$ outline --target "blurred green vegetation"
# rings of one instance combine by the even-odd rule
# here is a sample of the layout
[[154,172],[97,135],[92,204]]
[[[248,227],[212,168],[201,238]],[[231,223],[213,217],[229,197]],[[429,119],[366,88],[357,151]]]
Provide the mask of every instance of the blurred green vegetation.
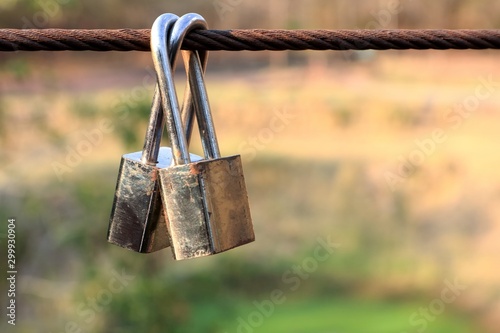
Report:
[[[26,184],[13,190],[3,189],[0,211],[0,219],[6,220],[9,212],[16,212],[18,221],[19,265],[25,275],[36,277],[52,286],[48,290],[68,290],[53,295],[44,293],[34,281],[26,282],[18,299],[22,307],[18,326],[21,332],[62,332],[68,323],[73,323],[84,332],[237,332],[240,317],[245,319],[256,310],[253,302],[265,302],[274,289],[282,290],[286,298],[286,304],[276,304],[273,314],[254,332],[321,332],[329,330],[350,332],[397,333],[410,330],[409,317],[421,307],[426,306],[442,286],[437,278],[425,287],[409,284],[407,288],[393,288],[383,281],[388,275],[411,281],[415,268],[422,269],[426,264],[417,264],[417,257],[396,255],[408,248],[406,235],[411,225],[408,210],[408,198],[401,194],[395,194],[393,215],[378,215],[367,186],[362,164],[348,162],[328,163],[308,163],[285,159],[263,158],[246,166],[247,179],[258,235],[256,243],[214,257],[184,262],[173,262],[168,249],[152,255],[139,255],[108,244],[105,240],[108,216],[112,201],[116,168],[95,169],[77,174],[62,183],[53,178],[33,186]],[[293,291],[284,279],[283,274],[307,258],[313,258],[318,236],[325,237],[331,233],[341,246]],[[451,306],[445,313],[429,324],[428,332],[481,332],[474,324]],[[122,272],[134,278],[108,299],[103,296],[114,277]],[[283,237],[278,243],[291,245],[287,254],[268,255],[273,252],[269,238]],[[305,226],[313,223],[300,237],[285,230],[297,220]],[[262,213],[272,225],[262,230]],[[349,234],[357,244],[353,246],[345,240]],[[309,198],[302,195],[303,191],[316,194]],[[56,315],[54,319],[44,320],[48,315]]]
[[[397,301],[369,301],[341,296],[330,299],[323,299],[319,298],[312,301],[304,301],[293,304],[286,304],[281,308],[277,309],[276,313],[259,329],[255,331],[260,333],[283,332],[297,333],[320,332],[332,332],[332,327],[339,332],[364,332],[377,333],[417,331],[420,327],[412,329],[408,328],[408,314],[414,313],[416,309],[420,306],[419,302],[407,300]],[[464,333],[475,332],[475,327],[468,320],[463,318],[460,313],[447,313],[441,318],[425,328],[425,332],[431,333],[450,332]]]
[[[88,99],[88,96],[82,96],[79,100],[75,101],[72,108],[80,121],[88,121],[92,122],[97,116],[110,119],[114,119],[118,116],[120,120],[113,122],[113,132],[124,145],[126,149],[132,149],[142,147],[142,143],[144,139],[144,129],[147,125],[151,109],[151,100],[147,98],[141,98],[130,102],[120,101],[115,104],[109,109],[103,108],[98,101]],[[165,132],[165,137],[167,136]]]

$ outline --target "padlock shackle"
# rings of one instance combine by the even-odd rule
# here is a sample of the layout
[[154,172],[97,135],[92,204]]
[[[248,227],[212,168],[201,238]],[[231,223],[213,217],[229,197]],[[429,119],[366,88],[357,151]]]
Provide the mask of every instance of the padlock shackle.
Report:
[[[148,128],[147,128],[141,160],[144,164],[155,165],[158,163],[158,156],[165,123],[160,92],[158,84],[156,84],[154,94],[149,121]],[[164,29],[166,34],[168,35],[174,24],[179,18],[177,15],[168,13],[162,15],[155,20],[156,23]]]
[[151,112],[148,125],[146,132],[142,153],[141,162],[145,164],[152,165],[156,165],[158,162],[158,157],[161,143],[161,139],[163,135],[164,121],[164,117],[162,108],[161,103],[161,98],[158,86],[156,84],[153,100],[151,107]]
[[216,159],[221,158],[214,124],[212,116],[207,92],[200,58],[197,52],[183,52],[184,59],[188,73],[188,77],[194,98],[196,109],[197,119],[200,135],[205,156],[208,159]]
[[[193,94],[195,104],[199,130],[205,157],[208,159],[220,158],[220,154],[214,126],[204,82],[204,74],[208,59],[208,52],[188,51],[181,51],[184,59],[186,73],[188,77],[188,85],[186,86],[185,101],[187,96],[191,98]],[[195,13],[189,13],[181,17],[176,23],[172,29],[169,41],[169,49],[171,49],[179,51],[182,43],[186,35],[193,30],[208,30],[208,25],[204,18],[200,15]],[[185,125],[188,146],[191,135],[193,120],[193,113],[182,112],[183,122]],[[170,56],[172,67],[175,68],[177,54],[171,53]],[[174,40],[173,36],[179,37]]]
[[[169,50],[172,45],[165,36],[165,29],[161,30],[158,26],[157,20],[153,25],[151,37],[151,47],[155,69],[157,73],[167,127],[172,145],[172,158],[175,165],[183,165],[191,162],[187,146],[188,146],[179,109],[175,85],[171,66],[168,65],[167,58],[171,61]],[[188,75],[189,81],[196,105],[197,117],[204,148],[206,158],[211,159],[220,156],[219,150],[212,119],[204,82],[201,61],[197,52],[192,51],[189,56],[190,60],[185,65]],[[177,21],[172,30],[179,31],[179,35],[186,34],[191,30],[202,27],[206,27],[206,23],[203,23],[204,19],[197,14],[187,14]],[[178,44],[182,44],[182,39]]]
[[[169,35],[168,46],[171,53],[169,55],[172,68],[175,68],[177,61],[179,52],[181,49],[182,44],[187,34],[194,30],[208,30],[208,24],[201,15],[194,13],[190,13],[184,15],[177,20],[176,24],[172,27]],[[205,68],[208,60],[208,54],[207,50],[200,53],[201,64],[203,68]],[[189,52],[188,50],[183,52]]]
[[[165,124],[165,119],[161,103],[161,98],[158,85],[156,84],[148,127],[146,133],[141,161],[146,164],[152,165],[156,165],[158,157]],[[175,14],[169,14],[182,22],[188,21],[189,30],[178,29],[181,25],[175,24],[167,29],[170,31],[168,41],[171,52],[169,56],[171,66],[175,69],[178,54],[181,49],[182,42],[188,32],[194,29],[207,29],[207,24],[199,14],[189,14],[185,15],[179,19]],[[195,111],[194,109],[195,105],[188,80],[186,87],[181,114],[187,140],[187,144],[189,147],[193,127]],[[202,69],[204,73],[208,60],[208,51],[203,51],[199,53],[202,60]]]
[[[194,100],[200,135],[205,156],[208,159],[220,158],[220,154],[214,126],[204,80],[204,73],[208,58],[208,52],[188,51],[182,51],[190,90],[189,92],[194,96]],[[181,17],[173,27],[169,41],[169,45],[170,49],[179,50],[186,35],[193,30],[204,30],[208,29],[208,25],[205,20],[201,15],[194,13],[189,13]],[[184,121],[186,131],[186,135],[189,143],[192,127],[192,119],[188,119]],[[171,63],[175,65],[176,60],[172,58],[173,54],[171,54]],[[181,38],[176,39],[174,43],[173,35],[180,36]],[[183,115],[192,116],[192,114],[183,113]]]
[[[200,14],[191,13],[181,16],[174,25],[170,34],[168,44],[169,50],[172,50],[170,54],[170,62],[173,69],[175,70],[179,52],[181,49],[182,43],[186,35],[193,30],[205,30],[209,28],[205,20]],[[184,94],[183,108],[181,112],[181,116],[183,121],[188,147],[190,144],[195,114],[193,109],[195,106],[190,83],[188,78]],[[206,51],[198,52],[201,60],[202,71],[199,75],[203,76],[205,71],[208,60],[208,52]],[[185,66],[187,76],[189,77],[189,70],[187,66]],[[183,56],[190,51],[182,51]]]
[[173,71],[170,65],[168,42],[169,31],[162,18],[167,14],[163,14],[155,20],[151,30],[151,48],[153,60],[158,82],[164,114],[166,126],[169,134],[172,147],[172,158],[176,164],[185,164],[190,163],[190,159],[187,146],[187,141],[183,127],[177,97],[176,89],[173,76]]

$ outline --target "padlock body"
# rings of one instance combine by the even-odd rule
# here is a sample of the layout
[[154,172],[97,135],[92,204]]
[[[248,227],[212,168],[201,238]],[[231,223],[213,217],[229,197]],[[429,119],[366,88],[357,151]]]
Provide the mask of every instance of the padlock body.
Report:
[[184,165],[175,166],[160,170],[161,191],[163,201],[167,216],[167,226],[174,258],[178,260],[193,258],[216,254],[251,242],[255,240],[248,199],[240,155],[211,160],[204,160]]
[[[162,147],[159,152],[158,165],[149,165],[141,162],[142,152],[133,153],[122,156],[108,231],[108,242],[141,253],[150,253],[169,247],[169,238],[167,234],[164,212],[159,189],[159,169],[170,166],[172,162],[172,153],[170,148]],[[202,158],[192,154],[193,159],[198,160]]]

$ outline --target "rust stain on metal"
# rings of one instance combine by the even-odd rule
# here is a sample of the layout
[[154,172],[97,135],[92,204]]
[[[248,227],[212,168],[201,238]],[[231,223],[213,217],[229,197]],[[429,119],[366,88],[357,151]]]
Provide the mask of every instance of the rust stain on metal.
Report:
[[197,164],[190,164],[189,167],[189,173],[195,175],[201,174],[200,173],[200,169]]
[[158,179],[159,174],[156,170],[152,172],[151,175],[151,180],[154,182],[156,182]]

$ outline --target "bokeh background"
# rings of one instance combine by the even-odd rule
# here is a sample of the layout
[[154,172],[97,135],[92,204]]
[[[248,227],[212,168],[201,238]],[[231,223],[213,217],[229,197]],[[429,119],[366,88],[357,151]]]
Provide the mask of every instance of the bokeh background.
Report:
[[[500,205],[499,144],[500,70],[497,51],[370,51],[362,52],[212,52],[206,77],[222,152],[226,155],[242,154],[257,242],[213,257],[175,263],[168,249],[151,255],[140,255],[106,243],[107,227],[121,154],[141,150],[153,91],[154,73],[149,53],[44,52],[0,54],[0,239],[4,254],[8,217],[17,218],[18,315],[16,327],[7,325],[5,314],[0,323],[1,332],[279,332],[398,333],[429,332],[480,333],[497,332],[500,325]],[[499,28],[500,2],[491,0],[412,1],[408,0],[264,1],[227,0],[191,1],[4,0],[0,2],[1,28],[148,28],[159,14],[199,12],[214,29],[243,28],[335,29],[340,28]],[[2,309],[6,308],[6,279],[0,279]],[[179,67],[177,82],[181,93],[185,79]],[[202,153],[194,138],[192,152]],[[6,272],[6,254],[0,266]],[[335,247],[321,248],[330,241]]]

